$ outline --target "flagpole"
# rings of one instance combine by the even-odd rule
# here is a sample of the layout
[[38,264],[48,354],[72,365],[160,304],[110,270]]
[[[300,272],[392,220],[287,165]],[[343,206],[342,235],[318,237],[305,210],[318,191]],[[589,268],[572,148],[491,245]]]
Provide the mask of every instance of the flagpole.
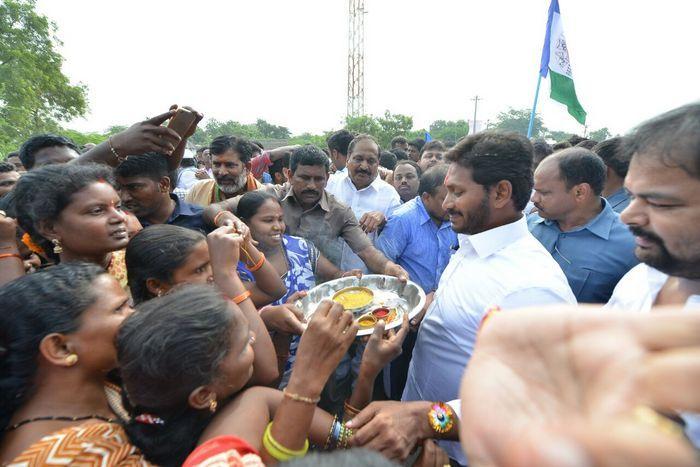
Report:
[[535,96],[531,114],[528,127],[527,136],[529,139],[532,135],[532,133],[538,100],[539,93],[542,75],[538,73],[538,79],[537,83]]

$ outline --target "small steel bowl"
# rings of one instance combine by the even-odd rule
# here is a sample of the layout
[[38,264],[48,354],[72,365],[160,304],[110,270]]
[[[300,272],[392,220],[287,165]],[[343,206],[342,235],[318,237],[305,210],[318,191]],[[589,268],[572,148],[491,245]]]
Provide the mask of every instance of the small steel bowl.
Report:
[[359,329],[369,329],[374,328],[378,321],[377,318],[370,313],[358,317],[357,322]]

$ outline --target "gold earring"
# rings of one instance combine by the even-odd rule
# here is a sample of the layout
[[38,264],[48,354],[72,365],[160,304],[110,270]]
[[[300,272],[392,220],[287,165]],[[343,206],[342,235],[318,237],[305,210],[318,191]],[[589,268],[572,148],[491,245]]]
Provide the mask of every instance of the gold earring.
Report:
[[217,409],[218,405],[218,403],[216,399],[211,399],[209,402],[209,409],[211,413],[215,413]]
[[63,251],[63,249],[60,243],[60,240],[58,239],[52,239],[51,241],[54,246],[53,251],[56,254],[61,254]]
[[68,355],[65,359],[65,364],[66,362],[67,366],[73,366],[78,362],[78,358],[77,354],[73,354],[75,353]]

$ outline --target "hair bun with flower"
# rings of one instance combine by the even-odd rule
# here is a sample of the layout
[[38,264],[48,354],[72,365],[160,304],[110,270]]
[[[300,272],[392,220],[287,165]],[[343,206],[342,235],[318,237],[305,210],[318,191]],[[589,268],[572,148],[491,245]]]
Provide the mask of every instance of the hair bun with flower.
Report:
[[32,252],[40,255],[45,256],[45,253],[42,247],[35,243],[29,234],[25,232],[22,237],[22,241]]

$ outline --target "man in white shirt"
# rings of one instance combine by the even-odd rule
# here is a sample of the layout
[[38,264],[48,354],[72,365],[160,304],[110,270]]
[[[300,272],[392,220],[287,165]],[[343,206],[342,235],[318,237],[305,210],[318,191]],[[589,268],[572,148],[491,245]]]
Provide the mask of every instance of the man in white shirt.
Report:
[[[621,219],[628,225],[635,237],[636,245],[635,254],[642,263],[628,272],[617,285],[607,306],[617,310],[649,312],[654,306],[683,305],[687,308],[700,308],[700,104],[692,104],[668,112],[640,125],[625,140],[625,149],[632,157],[624,185],[630,194],[631,202],[621,215]],[[686,433],[696,446],[700,447],[700,415],[684,414]]]
[[196,161],[193,150],[185,149],[183,157],[179,168],[177,172],[177,178],[175,182],[175,189],[173,192],[183,201],[187,192],[198,180],[196,174],[198,170],[196,166]]
[[[348,149],[347,172],[334,177],[329,180],[326,190],[351,208],[358,220],[360,225],[374,243],[377,233],[384,225],[394,209],[400,205],[401,201],[397,191],[389,184],[385,182],[378,176],[380,148],[375,139],[368,135],[358,135],[350,143]],[[363,261],[344,243],[341,262],[338,266],[343,270],[360,269],[367,271]]]
[[700,293],[700,201],[700,104],[691,104],[661,115],[643,124],[627,137],[625,150],[633,155],[624,184],[631,196],[631,203],[620,215],[635,236],[636,245],[635,254],[642,263],[623,276],[607,306],[619,309],[649,311],[652,306],[677,304],[699,301]]
[[[508,310],[522,307],[561,303],[576,303],[564,273],[548,252],[529,232],[522,212],[532,191],[532,146],[528,140],[519,135],[488,131],[465,138],[447,153],[446,157],[451,164],[445,182],[448,193],[443,205],[449,215],[454,230],[460,234],[460,245],[442,275],[432,303],[420,326],[406,385],[402,399],[409,402],[372,404],[353,420],[356,444],[378,449],[390,457],[403,458],[421,438],[437,438],[457,441],[460,379],[471,356],[481,323],[490,308]],[[427,423],[435,405],[431,401],[449,401],[454,410],[452,428],[443,434]],[[452,459],[463,465],[467,462],[457,442],[440,442]]]

